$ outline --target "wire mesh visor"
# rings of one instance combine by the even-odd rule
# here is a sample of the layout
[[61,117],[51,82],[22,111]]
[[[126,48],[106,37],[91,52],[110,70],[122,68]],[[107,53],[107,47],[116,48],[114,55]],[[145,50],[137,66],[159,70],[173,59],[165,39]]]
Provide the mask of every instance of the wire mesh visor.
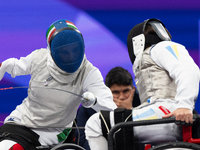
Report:
[[51,43],[51,54],[57,66],[61,69],[69,73],[72,73],[76,71],[80,66],[82,62],[84,55],[84,42],[82,36],[77,32],[73,30],[64,30],[56,35],[53,39]]
[[164,41],[170,41],[171,39],[163,26],[162,23],[156,20],[150,21],[152,20],[148,21],[148,22],[153,28],[160,39]]

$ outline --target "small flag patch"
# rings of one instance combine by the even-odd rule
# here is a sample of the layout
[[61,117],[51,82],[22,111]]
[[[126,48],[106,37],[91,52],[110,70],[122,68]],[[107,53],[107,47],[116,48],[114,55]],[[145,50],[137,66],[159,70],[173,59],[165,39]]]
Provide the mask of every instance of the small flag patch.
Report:
[[173,46],[167,46],[166,48],[178,61],[179,59],[179,53],[176,45],[171,45]]

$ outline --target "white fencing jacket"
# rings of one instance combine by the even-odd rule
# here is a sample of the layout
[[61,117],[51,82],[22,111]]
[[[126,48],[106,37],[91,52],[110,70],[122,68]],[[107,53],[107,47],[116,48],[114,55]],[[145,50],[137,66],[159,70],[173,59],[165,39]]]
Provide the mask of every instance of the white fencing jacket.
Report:
[[79,69],[74,73],[67,73],[58,68],[53,61],[51,57],[49,49],[40,49],[35,51],[25,57],[21,57],[20,59],[12,58],[5,60],[2,64],[0,68],[0,78],[1,80],[5,72],[8,72],[13,77],[21,75],[26,75],[31,74],[31,79],[29,83],[28,96],[25,98],[20,106],[21,114],[19,123],[28,127],[35,128],[64,128],[69,124],[75,119],[76,113],[80,103],[80,97],[79,97],[64,91],[69,91],[81,95],[85,92],[88,91],[92,92],[97,98],[97,103],[95,106],[91,107],[97,111],[104,109],[105,110],[112,110],[116,108],[116,106],[112,98],[112,94],[108,88],[104,84],[102,76],[99,70],[90,63],[85,57]]

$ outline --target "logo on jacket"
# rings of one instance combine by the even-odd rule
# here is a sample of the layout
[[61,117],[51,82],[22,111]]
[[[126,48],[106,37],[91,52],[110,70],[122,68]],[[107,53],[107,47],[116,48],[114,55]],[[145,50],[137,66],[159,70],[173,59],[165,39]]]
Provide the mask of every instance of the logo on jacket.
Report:
[[14,121],[14,118],[10,118],[6,121]]
[[172,46],[167,46],[166,48],[178,61],[179,59],[179,55],[177,45],[170,45]]

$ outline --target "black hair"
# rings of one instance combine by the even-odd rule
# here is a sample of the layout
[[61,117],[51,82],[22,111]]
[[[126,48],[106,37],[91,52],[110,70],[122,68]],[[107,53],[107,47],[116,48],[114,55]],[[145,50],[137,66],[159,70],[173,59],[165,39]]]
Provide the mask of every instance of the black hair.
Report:
[[110,70],[106,76],[105,81],[106,86],[108,86],[110,88],[113,84],[122,85],[131,85],[133,88],[133,80],[132,76],[129,72],[129,71],[121,67],[118,66]]
[[[121,67],[118,66],[110,70],[106,76],[105,81],[106,87],[107,85],[110,89],[110,87],[115,84],[119,85],[123,85],[127,86],[131,85],[133,88],[133,80],[132,76],[129,72],[129,71]],[[139,106],[141,104],[138,92],[137,93],[137,89],[136,88],[134,95],[132,103],[132,106],[135,107]]]

